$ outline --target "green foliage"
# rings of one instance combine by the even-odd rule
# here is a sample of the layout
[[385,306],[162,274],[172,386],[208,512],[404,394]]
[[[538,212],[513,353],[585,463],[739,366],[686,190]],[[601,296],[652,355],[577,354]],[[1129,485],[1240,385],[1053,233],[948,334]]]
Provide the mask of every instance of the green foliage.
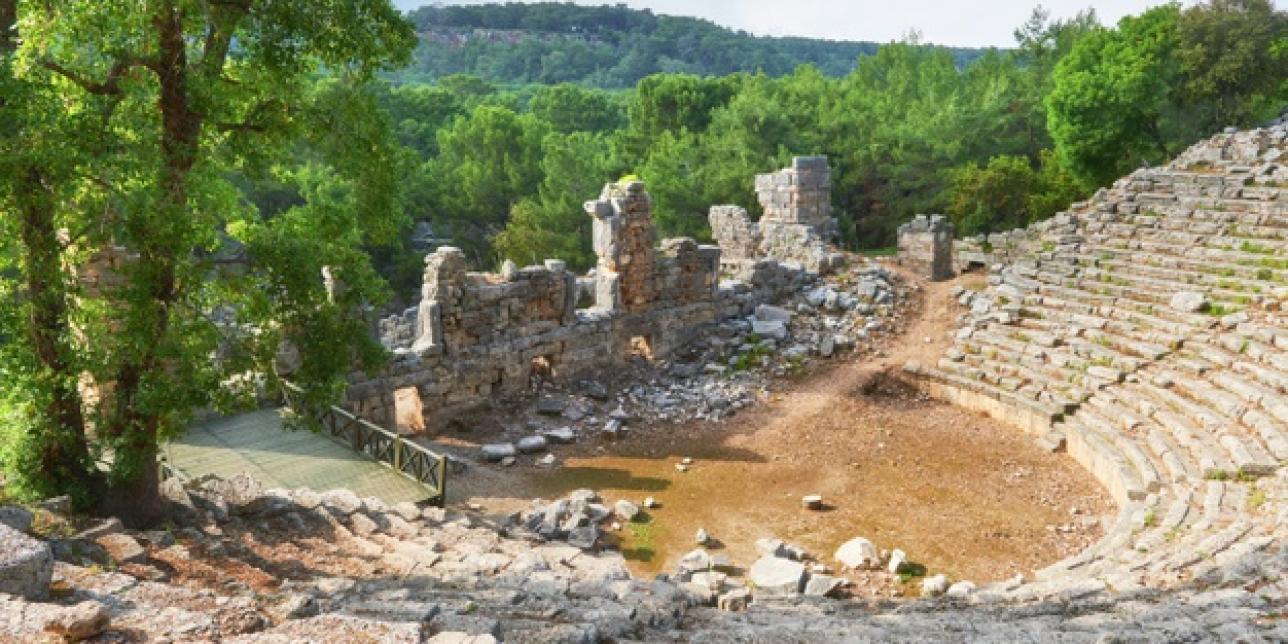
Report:
[[[6,85],[0,144],[0,206],[5,231],[0,271],[2,338],[0,365],[7,384],[6,409],[20,429],[2,456],[7,478],[29,495],[70,493],[82,507],[96,501],[128,522],[145,523],[158,513],[157,445],[181,430],[195,409],[250,404],[257,379],[275,382],[274,358],[285,341],[300,349],[300,368],[292,375],[312,401],[333,400],[349,369],[378,365],[385,353],[369,339],[365,311],[385,294],[363,248],[392,241],[404,224],[399,180],[407,159],[390,134],[390,125],[365,84],[376,72],[405,62],[414,40],[410,27],[388,2],[340,0],[258,3],[204,3],[187,0],[135,3],[120,1],[70,3],[18,2],[20,44],[0,43],[0,77]],[[344,287],[328,295],[320,279],[324,264]],[[321,68],[332,70],[332,80],[316,82]]]
[[452,213],[446,221],[453,236],[480,264],[489,254],[486,241],[503,229],[512,208],[523,198],[536,192],[541,181],[541,158],[542,140],[547,130],[546,124],[528,115],[521,115],[505,107],[481,105],[467,115],[456,118],[451,125],[438,133],[439,155],[428,162],[425,168],[431,188],[431,199],[436,211]]
[[537,89],[529,103],[529,110],[536,118],[549,124],[554,131],[562,133],[583,132],[607,132],[620,128],[624,121],[623,109],[616,98],[605,93],[589,90],[570,84],[561,84]]
[[502,257],[513,260],[521,265],[539,263],[548,257],[566,260],[570,268],[580,271],[593,266],[595,258],[591,245],[591,217],[582,209],[582,203],[611,179],[608,168],[608,144],[604,136],[583,132],[577,132],[566,135],[553,133],[546,136],[542,143],[541,171],[543,176],[537,196],[522,199],[512,208],[509,223],[494,239],[495,247]]
[[[707,76],[760,71],[776,77],[789,73],[800,63],[812,64],[831,76],[841,76],[852,70],[858,57],[875,53],[877,43],[828,41],[815,39],[759,37],[731,30],[700,19],[660,15],[619,5],[580,6],[570,3],[512,3],[433,6],[420,7],[409,15],[420,33],[421,45],[415,53],[416,63],[396,75],[402,81],[431,81],[450,74],[467,73],[509,84],[570,82],[607,88],[629,88],[648,75],[658,73],[681,73]],[[979,54],[976,49],[951,49],[956,61],[963,66]]]
[[1051,134],[1061,158],[1078,177],[1093,186],[1106,183],[1143,161],[1157,164],[1197,138],[1223,126],[1247,126],[1276,113],[1288,97],[1288,17],[1266,0],[1214,0],[1183,9],[1171,3],[1122,19],[1115,29],[1098,29],[1081,38],[1056,67],[1051,91],[1046,100]]

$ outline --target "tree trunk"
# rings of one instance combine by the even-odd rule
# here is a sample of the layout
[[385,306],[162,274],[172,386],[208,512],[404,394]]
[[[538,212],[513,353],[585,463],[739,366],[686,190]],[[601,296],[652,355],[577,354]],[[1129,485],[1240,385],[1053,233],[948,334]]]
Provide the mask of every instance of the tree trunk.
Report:
[[133,233],[140,259],[156,270],[147,276],[149,301],[146,305],[153,307],[151,336],[157,340],[142,355],[120,366],[113,388],[112,433],[126,439],[119,444],[130,453],[129,479],[114,483],[103,500],[102,509],[119,517],[127,524],[146,526],[160,519],[164,510],[159,488],[158,444],[161,415],[155,411],[140,412],[135,399],[144,382],[163,382],[168,376],[165,362],[157,358],[156,345],[167,341],[172,306],[179,296],[176,279],[176,265],[186,239],[184,227],[190,219],[187,212],[187,179],[196,159],[202,117],[191,109],[187,84],[188,68],[182,16],[173,3],[163,3],[152,20],[157,31],[159,56],[154,70],[158,77],[160,93],[157,103],[162,122],[160,184],[162,191],[157,216],[141,219],[142,225]]
[[[27,305],[26,338],[37,367],[34,385],[40,389],[37,395],[43,408],[39,410],[36,449],[49,494],[70,491],[78,505],[85,508],[95,490],[94,465],[90,456],[81,397],[76,385],[78,371],[72,358],[71,325],[68,317],[69,295],[55,220],[56,205],[44,169],[33,163],[17,171],[12,179],[18,212],[19,236],[23,249],[20,271]],[[15,25],[17,17],[16,0],[0,0],[0,55],[12,54],[18,43]]]
[[39,365],[38,385],[44,389],[45,405],[42,416],[41,455],[42,470],[59,490],[76,490],[77,502],[84,503],[92,490],[93,464],[89,454],[81,397],[76,385],[78,373],[70,353],[73,349],[68,343],[71,335],[60,245],[54,223],[54,205],[40,170],[31,166],[18,183],[18,198],[21,213],[20,236],[25,251],[22,271],[29,308],[27,328],[31,349]]

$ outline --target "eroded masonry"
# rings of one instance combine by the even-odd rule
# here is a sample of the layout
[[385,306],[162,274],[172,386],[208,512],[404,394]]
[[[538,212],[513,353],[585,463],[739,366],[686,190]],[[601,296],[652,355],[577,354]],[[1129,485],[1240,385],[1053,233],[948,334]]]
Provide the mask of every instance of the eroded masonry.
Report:
[[[664,357],[692,340],[703,328],[719,319],[749,314],[757,304],[773,300],[799,285],[805,274],[838,265],[840,257],[828,251],[825,240],[836,229],[827,204],[830,181],[825,158],[800,158],[785,172],[759,177],[756,185],[774,186],[757,234],[746,237],[716,231],[720,246],[699,244],[685,237],[657,242],[651,215],[652,203],[643,183],[607,184],[598,199],[584,206],[593,220],[593,244],[599,261],[590,276],[578,277],[560,260],[546,260],[544,265],[519,268],[508,262],[501,273],[470,272],[461,250],[445,246],[428,255],[419,306],[380,322],[381,338],[395,353],[391,366],[376,376],[352,374],[346,398],[353,411],[374,422],[393,424],[401,404],[410,400],[428,429],[438,428],[455,414],[496,396],[528,392],[536,380],[566,381],[625,361],[633,356]],[[733,212],[730,206],[712,208],[714,225],[717,212]],[[743,230],[757,230],[742,212]],[[731,279],[721,280],[722,266]]]

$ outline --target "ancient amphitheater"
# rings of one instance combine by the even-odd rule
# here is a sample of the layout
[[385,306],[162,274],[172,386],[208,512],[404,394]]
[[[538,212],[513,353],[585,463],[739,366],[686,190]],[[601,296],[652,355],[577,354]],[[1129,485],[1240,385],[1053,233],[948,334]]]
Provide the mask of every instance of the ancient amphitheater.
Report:
[[[1143,168],[1050,220],[1012,233],[955,241],[942,219],[917,219],[902,230],[903,267],[939,278],[951,269],[987,271],[987,288],[955,292],[961,317],[950,347],[938,361],[907,363],[901,376],[934,397],[992,416],[1077,461],[1108,490],[1118,508],[1101,539],[1081,552],[1029,575],[1003,582],[935,588],[914,599],[831,599],[805,591],[812,571],[788,565],[781,584],[738,585],[713,561],[648,580],[631,576],[620,554],[522,538],[522,531],[466,511],[387,504],[350,493],[266,490],[247,477],[166,486],[178,510],[172,530],[130,534],[109,526],[92,535],[114,564],[82,565],[79,554],[55,551],[51,602],[0,594],[0,639],[32,642],[51,633],[95,636],[100,641],[433,641],[582,642],[609,641],[790,642],[873,641],[1288,642],[1288,344],[1288,175],[1288,122],[1260,129],[1227,132],[1197,144],[1167,167]],[[689,245],[663,246],[684,275],[708,271],[711,251]],[[41,555],[34,547],[3,571],[6,583],[40,573]],[[595,322],[636,336],[646,298],[623,302],[632,317]],[[404,343],[455,333],[452,326],[416,328],[413,314],[400,328]],[[529,275],[552,291],[576,286],[557,264]],[[713,223],[762,239],[737,212],[713,211]],[[685,320],[710,302],[687,299],[664,310]],[[545,513],[594,512],[595,499],[581,497]],[[0,519],[22,531],[33,529],[31,516],[10,508]],[[836,258],[812,251],[816,270]],[[572,309],[554,308],[550,315],[571,319]],[[765,558],[791,561],[777,548]]]

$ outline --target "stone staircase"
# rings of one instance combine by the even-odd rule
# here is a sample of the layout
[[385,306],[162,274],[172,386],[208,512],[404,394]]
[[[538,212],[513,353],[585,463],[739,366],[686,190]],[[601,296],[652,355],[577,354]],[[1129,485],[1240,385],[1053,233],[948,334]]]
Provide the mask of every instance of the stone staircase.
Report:
[[1063,447],[1110,491],[1121,510],[1099,544],[1039,572],[1034,582],[994,592],[1015,600],[1106,590],[1178,587],[1193,582],[1219,580],[1230,565],[1254,553],[1277,551],[1288,543],[1288,322],[1288,229],[1288,122],[1260,129],[1227,132],[1196,145],[1166,167],[1141,169],[1068,211],[1012,237],[1028,240],[1028,252],[1008,264],[992,266],[985,291],[960,293],[960,302],[969,307],[951,349],[935,364],[904,367],[932,394],[1020,425],[1052,449]]

